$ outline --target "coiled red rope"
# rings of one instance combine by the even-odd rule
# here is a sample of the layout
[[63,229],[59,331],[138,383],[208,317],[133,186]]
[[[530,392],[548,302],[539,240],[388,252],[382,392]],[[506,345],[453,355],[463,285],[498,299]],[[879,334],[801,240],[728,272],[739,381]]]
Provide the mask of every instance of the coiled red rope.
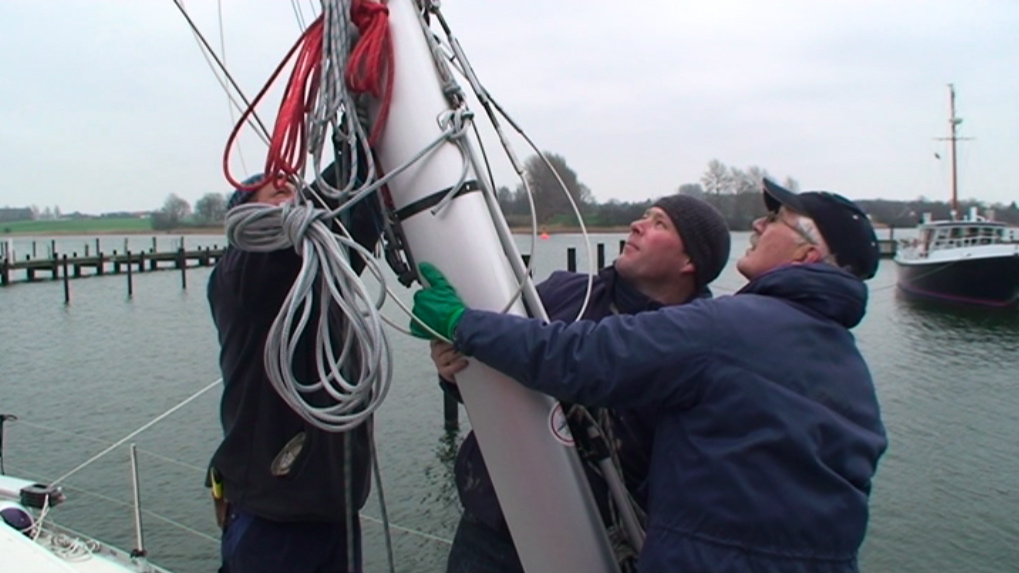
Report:
[[351,20],[362,35],[353,49],[346,70],[345,77],[348,88],[355,93],[368,93],[380,100],[381,104],[368,143],[374,145],[382,134],[388,115],[391,100],[394,69],[394,57],[388,21],[388,7],[380,0],[355,0],[351,8]]
[[[277,67],[266,83],[241,116],[231,132],[225,148],[222,163],[225,176],[230,185],[238,189],[254,190],[263,185],[262,181],[269,178],[280,185],[300,174],[306,161],[307,143],[304,134],[304,115],[313,108],[318,91],[323,27],[323,21],[320,16],[305,31]],[[230,172],[229,160],[233,146],[241,129],[292,57],[300,51],[284,95],[272,134],[264,168],[264,177],[259,183],[245,186]]]
[[[301,178],[307,159],[308,147],[305,129],[307,115],[313,112],[320,85],[324,22],[320,15],[304,32],[277,67],[266,84],[243,113],[231,132],[223,156],[223,169],[227,180],[233,187],[248,190],[256,190],[266,178],[280,185]],[[394,56],[388,22],[388,7],[380,0],[355,0],[351,7],[351,20],[360,32],[360,38],[351,53],[344,78],[349,89],[356,93],[369,93],[382,102],[368,142],[373,146],[381,135],[388,115],[392,94]],[[264,177],[259,183],[245,186],[230,172],[229,160],[233,146],[243,126],[295,53],[297,57],[282,99],[271,138],[264,168]]]

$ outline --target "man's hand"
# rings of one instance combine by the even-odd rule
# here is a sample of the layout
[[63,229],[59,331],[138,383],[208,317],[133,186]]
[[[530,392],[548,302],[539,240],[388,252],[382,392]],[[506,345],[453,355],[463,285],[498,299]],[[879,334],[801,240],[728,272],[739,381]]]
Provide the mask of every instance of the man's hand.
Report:
[[465,306],[459,296],[440,271],[433,265],[429,263],[421,263],[419,267],[420,273],[428,285],[415,293],[412,313],[418,320],[411,319],[410,330],[415,337],[433,339],[437,337],[420,325],[419,320],[443,337],[448,340],[452,340],[456,326],[465,310]]
[[435,365],[439,375],[444,381],[454,384],[456,383],[455,376],[457,373],[467,367],[469,363],[466,357],[456,351],[453,345],[449,343],[437,340],[431,340],[431,357]]

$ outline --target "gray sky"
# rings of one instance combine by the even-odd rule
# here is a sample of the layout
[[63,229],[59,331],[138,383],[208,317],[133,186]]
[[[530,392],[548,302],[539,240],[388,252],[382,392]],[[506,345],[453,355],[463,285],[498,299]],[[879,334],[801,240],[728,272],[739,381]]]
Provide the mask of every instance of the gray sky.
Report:
[[[856,198],[949,197],[948,144],[934,139],[947,135],[948,83],[955,82],[963,135],[976,138],[959,144],[961,197],[1006,202],[1019,199],[1015,173],[1019,158],[1019,2],[1012,0],[745,0],[545,1],[444,0],[442,10],[487,89],[542,148],[562,155],[599,200],[640,200],[672,192],[682,183],[698,181],[712,158],[737,167],[761,166],[778,178],[795,177],[804,189],[825,188]],[[59,205],[64,212],[156,209],[171,192],[192,202],[207,192],[227,190],[220,162],[233,119],[225,96],[172,0],[1,0],[0,7],[0,161],[6,175],[0,205]],[[294,5],[284,0],[222,0],[222,23],[228,66],[250,97],[254,96],[300,32]],[[203,33],[218,47],[220,23],[215,0],[189,0],[185,5]],[[236,171],[259,170],[265,148],[248,136],[233,164]],[[271,121],[279,100],[273,96],[259,111]],[[505,168],[497,167],[498,184],[516,187]],[[299,0],[306,22],[313,18],[313,2]]]

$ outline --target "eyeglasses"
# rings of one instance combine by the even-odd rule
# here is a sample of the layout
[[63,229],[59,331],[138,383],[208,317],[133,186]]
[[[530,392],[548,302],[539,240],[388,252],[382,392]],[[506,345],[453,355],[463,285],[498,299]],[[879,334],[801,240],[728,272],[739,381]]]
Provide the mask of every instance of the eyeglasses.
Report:
[[779,222],[791,229],[805,241],[809,244],[816,246],[819,246],[819,241],[810,233],[801,228],[798,224],[791,223],[781,216],[781,210],[777,210],[768,213],[764,218],[765,224],[769,225],[775,222]]

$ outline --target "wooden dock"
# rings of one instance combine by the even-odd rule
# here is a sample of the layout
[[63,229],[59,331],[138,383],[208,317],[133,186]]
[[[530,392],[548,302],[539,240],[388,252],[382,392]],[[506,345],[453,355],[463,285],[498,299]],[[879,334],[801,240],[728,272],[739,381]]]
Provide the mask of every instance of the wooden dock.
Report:
[[[0,286],[6,286],[19,280],[15,273],[24,273],[21,277],[22,282],[35,282],[46,276],[54,280],[126,273],[176,269],[181,270],[194,267],[207,267],[213,265],[223,254],[225,248],[216,246],[194,249],[179,248],[171,251],[158,252],[153,249],[149,251],[119,253],[115,250],[109,255],[100,252],[96,255],[79,256],[75,252],[71,256],[56,254],[43,258],[32,258],[29,254],[22,260],[11,260],[6,257],[0,257]],[[890,258],[895,256],[898,244],[896,239],[878,239],[881,258]],[[599,269],[606,264],[605,245],[600,243],[597,247],[597,265]],[[568,268],[576,268],[575,252],[567,252]],[[620,252],[626,241],[619,241]]]
[[53,280],[112,274],[176,269],[181,270],[192,267],[205,267],[213,265],[223,255],[224,249],[215,247],[187,249],[180,248],[174,251],[156,252],[119,253],[115,250],[109,255],[100,252],[93,256],[62,255],[54,253],[51,257],[33,259],[28,255],[22,260],[11,260],[4,258],[0,263],[0,286],[6,286],[18,280],[16,273],[25,273],[21,276],[23,281],[32,282],[47,276]]

